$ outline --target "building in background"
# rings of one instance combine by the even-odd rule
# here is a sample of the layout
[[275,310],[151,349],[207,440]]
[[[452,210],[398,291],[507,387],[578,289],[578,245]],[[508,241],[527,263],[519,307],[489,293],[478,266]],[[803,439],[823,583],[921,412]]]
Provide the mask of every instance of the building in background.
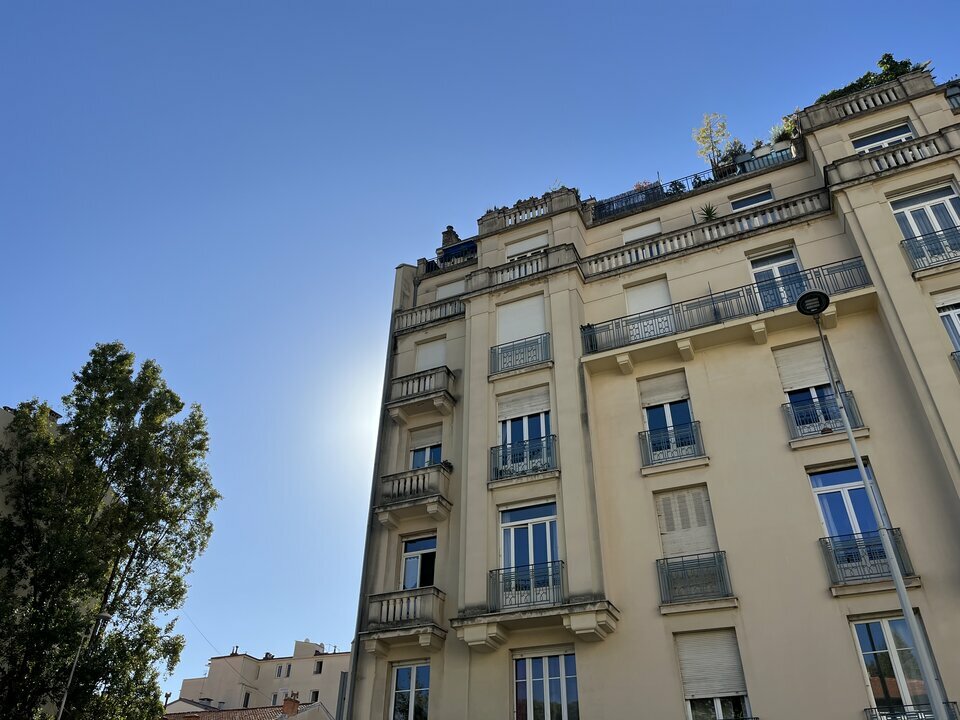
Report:
[[340,697],[346,685],[345,675],[349,666],[349,652],[327,652],[323,643],[296,640],[292,656],[276,657],[268,652],[260,659],[234,649],[230,655],[211,657],[206,677],[183,679],[179,699],[171,702],[168,707],[180,707],[174,704],[186,700],[220,710],[282,705],[284,699],[296,693],[299,701],[306,704],[321,704],[332,716],[337,716],[337,708],[341,706]]
[[397,268],[371,511],[362,579],[350,716],[356,720],[649,718],[705,720],[754,716],[782,720],[928,717],[926,693],[879,538],[831,393],[814,323],[793,307],[803,290],[821,288],[833,301],[823,318],[833,362],[866,460],[893,523],[911,599],[933,647],[947,698],[960,698],[960,354],[960,89],[918,69],[889,83],[806,108],[793,137],[747,151],[708,171],[669,182],[641,183],[633,190],[599,202],[565,188],[482,215],[476,236],[463,240],[448,226],[436,258]]
[[181,699],[167,706],[162,720],[285,720],[290,717],[299,720],[334,720],[334,716],[319,702],[302,704],[295,694],[284,699],[281,705],[225,710],[203,707],[197,708],[185,707],[188,703]]

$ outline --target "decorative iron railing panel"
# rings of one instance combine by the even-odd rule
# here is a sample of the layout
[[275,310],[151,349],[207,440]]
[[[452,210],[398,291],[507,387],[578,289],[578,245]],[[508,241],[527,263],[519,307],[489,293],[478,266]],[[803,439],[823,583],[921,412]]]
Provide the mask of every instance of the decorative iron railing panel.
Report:
[[705,456],[699,420],[688,424],[677,425],[666,428],[638,432],[641,448],[642,466],[645,467]]
[[440,623],[443,613],[444,593],[435,587],[431,586],[373,595],[369,596],[367,625],[368,629]]
[[[800,402],[786,403],[781,406],[788,426],[790,438],[795,439],[818,436],[835,432],[845,432],[836,399],[831,396],[823,399]],[[852,390],[841,393],[845,409],[852,428],[862,428],[863,424]]]
[[454,376],[451,370],[446,365],[395,378],[391,381],[390,402],[400,401],[435,392],[442,391],[451,392]]
[[790,274],[774,279],[700,297],[644,312],[581,327],[584,354],[591,354],[713,325],[794,305],[799,296],[808,289],[819,289],[832,296],[869,286],[871,281],[862,258],[854,258]]
[[661,592],[661,602],[665,604],[696,601],[729,597],[733,595],[727,570],[725,552],[719,551],[656,560]]
[[495,346],[490,349],[490,374],[504,372],[544,362],[551,358],[550,347],[550,333],[539,335]]
[[[823,538],[819,540],[832,585],[839,585],[888,578],[891,574],[889,559],[884,550],[879,531]],[[915,573],[908,554],[899,527],[890,530],[891,539],[903,574],[909,576]]]
[[490,571],[488,581],[488,605],[491,612],[534,606],[550,606],[563,604],[565,599],[563,575],[564,567],[563,560],[510,568],[502,568]]
[[381,477],[381,502],[386,503],[399,502],[438,495],[447,496],[449,487],[449,473],[446,465],[438,464]]
[[494,447],[490,449],[490,481],[511,477],[555,470],[557,469],[556,434]]
[[928,268],[960,260],[960,227],[951,227],[946,229],[928,233],[904,240],[900,242],[915,272]]
[[[868,708],[863,711],[867,720],[935,720],[931,705],[922,705],[906,706],[879,708]],[[947,715],[950,720],[960,720],[960,712],[956,702],[945,702],[944,705],[947,711]]]

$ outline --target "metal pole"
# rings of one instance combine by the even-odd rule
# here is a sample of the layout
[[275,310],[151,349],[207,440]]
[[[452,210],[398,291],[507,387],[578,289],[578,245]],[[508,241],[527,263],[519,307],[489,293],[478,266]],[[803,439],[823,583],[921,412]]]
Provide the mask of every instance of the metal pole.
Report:
[[65,708],[65,704],[67,700],[69,690],[75,671],[76,666],[84,645],[88,643],[92,637],[96,626],[99,621],[99,617],[93,622],[87,635],[81,642],[77,650],[68,679],[57,716],[57,720],[61,720]]
[[926,637],[913,611],[898,558],[891,537],[891,527],[876,484],[864,466],[845,408],[834,377],[822,328],[820,315],[814,315],[829,381],[861,479],[866,489],[869,502],[877,524],[883,549],[886,556],[903,615],[913,637],[916,655],[934,720],[950,720],[934,669],[932,649],[928,646]]

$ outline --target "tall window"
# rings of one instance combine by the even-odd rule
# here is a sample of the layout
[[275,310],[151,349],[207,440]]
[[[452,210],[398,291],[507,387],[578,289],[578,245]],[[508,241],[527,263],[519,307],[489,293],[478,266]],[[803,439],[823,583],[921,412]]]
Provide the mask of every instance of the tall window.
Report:
[[311,691],[311,697],[310,702],[316,703],[319,699],[319,691],[315,689]]
[[272,693],[271,705],[277,705],[278,695],[277,693]]
[[786,306],[793,306],[805,289],[804,277],[800,274],[800,263],[792,249],[764,257],[751,260],[753,276],[757,286],[757,298],[764,311]]
[[279,678],[282,676],[282,664],[278,664],[277,666],[276,673],[276,677]]
[[810,474],[811,483],[818,506],[822,522],[827,536],[834,537],[865,533],[872,533],[878,530],[865,488],[856,467],[824,471]]
[[247,708],[249,706],[250,694],[249,692],[245,692],[244,695],[242,706],[243,708]]
[[392,720],[428,720],[428,712],[430,676],[430,668],[429,664],[394,665],[392,712],[391,716]]
[[701,632],[682,633],[675,636],[689,720],[724,720],[750,717],[746,688],[735,631],[731,628]]
[[574,652],[562,654],[528,657],[515,657],[514,662],[515,686],[515,720],[580,720],[579,703],[576,676],[576,662]]
[[960,198],[952,187],[947,186],[891,202],[891,207],[905,242],[907,251],[916,266],[933,265],[953,258],[960,249]]
[[320,674],[322,673],[323,665],[323,661],[317,660],[319,661],[315,661],[314,674]]
[[672,461],[699,455],[685,375],[682,371],[639,381],[639,390],[647,434],[643,448],[645,465]]
[[404,540],[402,562],[403,571],[402,590],[433,586],[434,582],[434,577],[437,541],[435,536]]
[[533,473],[555,468],[554,448],[551,439],[551,421],[549,407],[549,389],[546,386],[504,396],[498,399],[498,424],[499,446],[496,471],[496,477]]
[[290,677],[292,668],[292,664],[288,663],[286,666],[286,671],[285,675],[286,677]]
[[499,588],[501,607],[505,607],[541,603],[555,603],[560,601],[561,579],[557,534],[557,510],[555,502],[509,509],[500,511],[501,539],[501,572]]
[[905,706],[927,705],[929,701],[914,650],[915,643],[906,620],[902,617],[881,619],[854,624],[862,664],[868,678],[874,706],[882,710],[900,710]]
[[418,429],[410,432],[410,469],[417,469],[439,464],[441,459],[442,446],[441,442],[442,434],[442,427],[438,425],[431,427]]
[[[783,348],[775,349],[773,353],[786,398],[789,404],[790,419],[799,436],[813,435],[843,429],[837,403],[832,391],[824,362],[822,347],[819,342],[808,342]],[[839,388],[842,382],[835,366],[831,368]],[[854,426],[858,425],[858,418],[854,415],[850,419]]]
[[960,351],[960,303],[938,306],[938,312],[953,346],[955,351]]

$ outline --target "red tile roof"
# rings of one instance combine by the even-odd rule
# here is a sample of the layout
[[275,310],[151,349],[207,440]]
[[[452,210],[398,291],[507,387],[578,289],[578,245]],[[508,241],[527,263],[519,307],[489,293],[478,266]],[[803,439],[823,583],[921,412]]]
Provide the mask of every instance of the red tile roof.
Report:
[[189,716],[198,717],[202,720],[235,720],[275,720],[281,713],[282,705],[240,709],[210,710],[203,710],[169,713],[163,716],[164,720],[186,720]]

